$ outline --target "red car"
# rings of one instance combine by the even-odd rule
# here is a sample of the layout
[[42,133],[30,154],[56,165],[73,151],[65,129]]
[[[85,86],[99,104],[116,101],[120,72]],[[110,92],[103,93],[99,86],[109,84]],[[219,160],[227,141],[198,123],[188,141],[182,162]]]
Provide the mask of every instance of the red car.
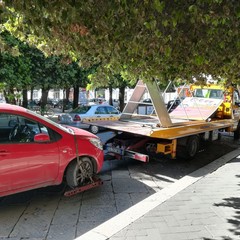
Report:
[[54,185],[59,185],[65,180],[70,187],[74,188],[85,184],[92,176],[100,171],[103,163],[104,158],[102,144],[98,137],[84,130],[67,126],[62,126],[25,108],[13,105],[1,103],[0,106],[0,197],[32,189]]

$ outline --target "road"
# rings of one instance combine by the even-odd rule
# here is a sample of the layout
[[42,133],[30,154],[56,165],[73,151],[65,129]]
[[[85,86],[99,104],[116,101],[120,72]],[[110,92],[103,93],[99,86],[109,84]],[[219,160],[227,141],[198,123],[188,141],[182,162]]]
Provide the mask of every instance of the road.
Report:
[[[70,240],[80,236],[93,228],[115,216],[130,207],[178,180],[179,179],[214,160],[237,147],[238,142],[234,143],[232,137],[226,136],[221,142],[208,144],[205,150],[199,153],[197,157],[191,161],[161,159],[152,161],[148,164],[132,160],[122,161],[105,161],[103,168],[100,175],[103,181],[103,185],[99,187],[79,194],[72,197],[64,197],[63,194],[65,187],[64,185],[39,189],[9,196],[0,199],[0,239],[40,239],[66,239]],[[112,133],[111,132],[98,134],[104,142]]]

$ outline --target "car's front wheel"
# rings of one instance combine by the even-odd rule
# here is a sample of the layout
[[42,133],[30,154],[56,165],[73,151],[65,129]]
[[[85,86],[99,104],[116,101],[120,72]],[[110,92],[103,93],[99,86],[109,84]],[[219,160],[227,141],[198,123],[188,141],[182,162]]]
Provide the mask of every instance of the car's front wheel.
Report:
[[93,164],[91,160],[87,157],[83,157],[79,159],[79,163],[76,161],[71,162],[67,169],[66,176],[67,185],[71,187],[72,188],[83,185],[92,177],[94,172],[93,168]]
[[89,129],[91,133],[92,132],[93,134],[97,134],[99,131],[99,127],[94,125],[91,125]]

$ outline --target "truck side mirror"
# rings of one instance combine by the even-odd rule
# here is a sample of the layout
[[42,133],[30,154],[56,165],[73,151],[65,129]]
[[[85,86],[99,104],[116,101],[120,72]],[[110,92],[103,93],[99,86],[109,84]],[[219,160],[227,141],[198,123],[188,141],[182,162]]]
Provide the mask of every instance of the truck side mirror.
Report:
[[239,108],[240,106],[240,102],[235,102],[235,106],[236,104]]

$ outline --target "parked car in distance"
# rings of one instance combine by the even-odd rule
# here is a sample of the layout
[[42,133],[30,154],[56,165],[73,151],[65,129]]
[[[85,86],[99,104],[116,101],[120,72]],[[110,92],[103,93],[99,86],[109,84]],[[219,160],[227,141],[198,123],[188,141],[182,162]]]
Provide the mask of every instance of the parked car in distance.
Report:
[[146,98],[145,100],[144,98],[142,102],[144,103],[148,103],[152,105],[152,101],[151,98]]
[[[112,99],[112,106],[116,108],[117,109],[119,109],[119,100],[117,99]],[[111,105],[109,100],[104,103],[102,104],[107,104]]]
[[73,106],[73,102],[69,100],[65,99],[61,99],[53,106],[56,108],[63,109],[64,107],[64,110],[68,110],[72,108]]
[[99,138],[93,134],[87,131],[69,126],[62,126],[50,120],[27,109],[15,105],[5,104],[0,104],[0,193],[0,197],[24,191],[52,185],[58,185],[65,181],[67,185],[73,188],[83,185],[88,182],[90,178],[101,170],[103,162],[103,149],[102,144]]
[[93,98],[88,100],[88,105],[93,105],[105,103],[107,101],[103,98]]
[[84,120],[89,119],[93,119],[109,117],[119,117],[121,112],[117,110],[117,109],[110,105],[104,104],[99,104],[101,105],[96,105],[80,106],[74,109],[68,113],[58,115],[58,123],[63,124],[64,124],[76,127],[86,129],[95,134],[97,134],[100,130],[98,126],[88,124],[83,122]]
[[167,108],[168,112],[172,112],[181,102],[182,101],[178,98],[176,98],[176,99],[168,101],[167,106]]
[[48,98],[47,100],[47,104],[50,106],[55,108],[57,105],[59,101],[58,99],[54,99]]

